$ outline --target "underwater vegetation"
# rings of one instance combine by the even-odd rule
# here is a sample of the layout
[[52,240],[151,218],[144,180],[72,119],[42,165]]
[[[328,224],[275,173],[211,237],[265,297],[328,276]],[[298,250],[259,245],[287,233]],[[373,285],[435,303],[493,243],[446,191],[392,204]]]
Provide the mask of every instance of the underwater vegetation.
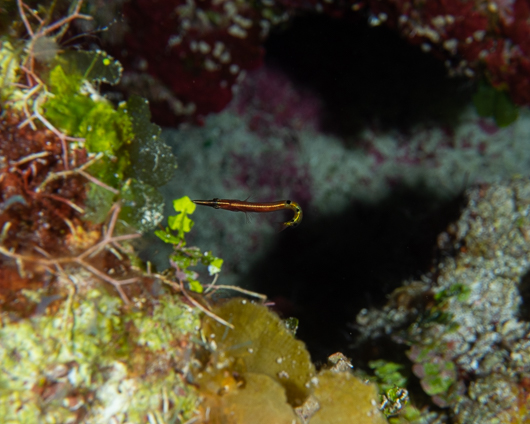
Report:
[[[194,414],[198,396],[179,373],[160,371],[184,367],[190,348],[190,332],[196,332],[200,322],[199,312],[181,301],[178,296],[161,297],[166,291],[157,280],[144,271],[130,242],[161,221],[163,202],[154,185],[165,182],[175,168],[175,159],[158,137],[159,128],[149,122],[149,111],[145,99],[133,98],[117,107],[98,93],[99,82],[116,83],[121,73],[121,65],[101,51],[63,51],[57,48],[70,23],[76,19],[92,19],[81,13],[83,2],[74,2],[70,10],[59,7],[31,9],[24,1],[13,2],[16,18],[0,40],[2,102],[0,118],[0,367],[0,409],[3,422],[140,422],[153,419],[183,421]],[[43,58],[43,45],[52,53]]]
[[[147,422],[154,419],[160,422],[182,422],[193,415],[198,401],[197,393],[176,370],[186,367],[191,347],[190,338],[200,324],[198,313],[171,296],[162,297],[149,312],[144,309],[125,310],[120,299],[97,289],[92,289],[81,295],[71,295],[55,312],[47,311],[24,320],[11,320],[3,309],[0,331],[0,361],[1,367],[0,412],[5,423],[27,423],[50,422],[73,423]],[[37,290],[24,293],[40,305],[44,296]],[[81,278],[81,275],[72,273],[72,277]],[[89,277],[85,276],[83,282],[89,282]]]
[[[124,287],[138,280],[128,256],[131,251],[120,243],[140,237],[139,233],[153,228],[162,220],[163,199],[154,186],[162,184],[170,178],[176,166],[174,156],[158,138],[159,128],[149,122],[150,114],[145,100],[134,97],[116,107],[98,93],[95,85],[104,82],[115,84],[121,75],[121,65],[102,51],[54,51],[57,56],[42,58],[38,50],[44,41],[55,46],[74,19],[91,19],[80,13],[82,2],[77,2],[69,15],[51,23],[33,13],[28,19],[24,3],[19,2],[21,20],[13,23],[12,32],[21,37],[5,36],[1,39],[2,77],[2,105],[0,147],[2,162],[0,181],[2,187],[0,217],[2,263],[16,270],[11,277],[2,278],[6,293],[13,289],[18,290],[38,278],[43,283],[51,277],[47,274],[64,274],[66,268],[79,267],[113,285],[124,301],[129,302]],[[19,284],[10,285],[15,275],[20,276]]]
[[[159,272],[136,257],[134,241],[162,223],[164,202],[157,188],[169,181],[176,167],[175,157],[161,139],[159,127],[151,122],[147,100],[134,95],[116,105],[100,91],[104,84],[118,84],[123,69],[118,61],[101,50],[70,50],[60,44],[76,20],[92,21],[85,2],[39,4],[20,1],[9,3],[9,20],[1,20],[0,69],[1,103],[0,120],[0,415],[5,423],[59,422],[64,423],[247,423],[262,415],[264,422],[307,423],[347,423],[353,418],[360,423],[385,423],[376,386],[337,366],[317,372],[304,343],[294,338],[293,319],[287,324],[262,304],[264,296],[235,287],[228,288],[259,300],[255,304],[244,298],[220,303],[212,296],[227,286],[215,284],[224,260],[185,242],[194,224],[190,217],[196,207],[186,195],[173,201],[174,214],[154,233],[172,248],[164,271]],[[204,267],[214,282],[205,284]]]
[[[318,4],[292,1],[246,2],[157,2],[130,1],[124,5],[125,19],[132,29],[108,43],[127,69],[113,56],[96,48],[68,49],[66,38],[88,27],[117,2],[95,11],[96,2],[16,2],[2,3],[0,63],[0,415],[5,422],[124,423],[128,422],[171,423],[468,423],[525,422],[529,421],[530,337],[528,306],[530,183],[525,176],[503,184],[494,181],[527,167],[528,114],[523,111],[515,126],[499,130],[488,117],[505,126],[518,114],[513,104],[528,104],[524,94],[526,81],[525,2],[516,1],[508,5],[445,2],[437,7],[394,2]],[[399,182],[422,183],[444,194],[454,192],[469,173],[470,179],[488,181],[467,191],[468,203],[460,218],[438,237],[438,259],[431,271],[397,289],[384,309],[365,309],[356,319],[360,339],[352,345],[393,346],[379,357],[371,357],[366,370],[352,369],[348,358],[338,352],[317,368],[303,342],[295,338],[297,319],[282,320],[268,308],[265,296],[217,282],[227,263],[245,270],[243,259],[254,249],[263,249],[267,222],[252,234],[215,220],[201,222],[188,195],[209,195],[208,189],[238,197],[257,187],[253,195],[267,202],[291,194],[312,214],[339,210],[356,199],[379,200]],[[449,70],[471,77],[486,77],[475,96],[478,115],[470,110],[455,128],[416,127],[409,137],[367,128],[355,149],[345,150],[339,139],[315,133],[320,103],[309,93],[292,88],[279,71],[261,70],[254,85],[241,82],[242,71],[260,66],[263,43],[271,28],[289,20],[296,11],[313,9],[342,19],[369,10],[372,25],[388,25],[447,61]],[[164,133],[152,122],[148,100],[133,94],[118,102],[112,89],[122,82],[127,89],[142,89],[153,102],[155,115],[171,121],[187,115],[204,124],[203,128],[184,127]],[[135,242],[151,231],[169,250],[158,267],[138,259]],[[241,249],[224,259],[189,242],[196,227]],[[242,88],[232,109],[203,119],[206,114],[225,108],[237,83]],[[302,216],[296,204],[269,206]],[[221,299],[220,291],[228,289],[246,298]],[[171,187],[169,213],[161,193]],[[489,53],[472,58],[479,47]],[[173,150],[179,153],[180,175]],[[331,268],[322,258],[317,265]]]
[[194,373],[196,380],[205,396],[203,406],[218,418],[212,422],[243,423],[330,423],[385,423],[386,419],[378,408],[376,386],[356,377],[349,371],[338,367],[322,370],[318,374],[302,342],[295,339],[284,323],[264,306],[239,299],[233,299],[213,310],[217,315],[233,324],[236,329],[230,329],[213,319],[206,318],[203,324],[203,335],[210,349],[202,369]]
[[467,191],[467,205],[460,218],[438,237],[439,261],[433,270],[416,281],[410,281],[393,293],[387,305],[381,310],[364,310],[358,315],[356,325],[365,341],[369,340],[376,345],[388,341],[407,347],[406,353],[412,373],[419,379],[422,389],[441,410],[426,420],[442,419],[457,423],[523,423],[529,420],[530,394],[528,379],[530,375],[530,325],[523,300],[528,301],[527,274],[530,268],[528,249],[530,200],[530,181],[525,177],[510,182],[478,186]]

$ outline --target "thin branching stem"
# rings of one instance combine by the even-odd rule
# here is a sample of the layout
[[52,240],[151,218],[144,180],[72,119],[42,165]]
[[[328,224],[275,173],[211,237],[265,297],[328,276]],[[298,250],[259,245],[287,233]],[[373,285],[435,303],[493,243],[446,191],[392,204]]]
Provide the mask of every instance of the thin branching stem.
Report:
[[34,33],[31,27],[24,11],[24,6],[26,6],[23,2],[22,0],[17,0],[18,10],[19,8],[19,13],[24,24],[27,32],[32,38],[34,35]]
[[47,197],[66,204],[76,211],[81,214],[85,214],[85,210],[79,206],[69,200],[59,196],[53,194],[47,193],[40,193],[40,196]]
[[85,169],[89,167],[105,155],[101,152],[96,155],[88,161],[75,169],[57,172],[55,173],[49,173],[45,180],[42,182],[36,190],[36,192],[40,192],[47,184],[56,179],[63,178],[76,174],[82,175],[84,177],[95,184],[115,194],[120,192],[116,189],[109,186],[86,172]]
[[212,312],[190,296],[185,289],[182,281],[178,280],[178,283],[169,279],[163,275],[159,274],[152,274],[152,276],[158,279],[171,287],[176,291],[182,293],[190,303],[199,309],[207,315],[221,324],[233,329],[234,326]]
[[84,268],[99,278],[114,286],[120,295],[125,304],[131,303],[122,288],[123,285],[135,283],[140,279],[136,277],[123,280],[116,280],[109,275],[101,271],[86,261],[85,259],[92,254],[113,243],[117,243],[121,241],[130,240],[141,236],[141,234],[130,234],[113,237],[110,230],[114,231],[115,224],[120,210],[119,205],[114,205],[112,209],[112,213],[109,225],[103,235],[103,239],[98,243],[76,256],[54,258],[47,252],[43,249],[36,246],[33,247],[45,258],[16,253],[0,245],[0,254],[15,260],[20,273],[24,275],[24,270],[23,266],[24,262],[32,262],[47,267],[51,267],[62,270],[61,265],[72,264],[76,264]]
[[215,314],[206,308],[197,301],[191,296],[189,295],[185,289],[182,281],[180,281],[180,287],[181,291],[189,302],[199,309],[207,315],[218,322],[232,329],[236,328],[230,323]]
[[45,151],[44,152],[40,152],[28,155],[16,161],[10,163],[11,166],[18,166],[30,161],[40,158],[48,156],[52,153],[51,152]]
[[219,275],[219,273],[216,273],[212,282],[212,283],[206,286],[207,287],[205,291],[204,292],[205,294],[212,290],[216,283],[218,279]]
[[206,285],[207,289],[205,292],[210,291],[216,291],[222,289],[230,290],[239,292],[245,294],[249,296],[258,298],[264,301],[267,299],[267,296],[262,294],[245,289],[242,288],[237,286],[225,285],[218,285],[214,286],[210,285]]

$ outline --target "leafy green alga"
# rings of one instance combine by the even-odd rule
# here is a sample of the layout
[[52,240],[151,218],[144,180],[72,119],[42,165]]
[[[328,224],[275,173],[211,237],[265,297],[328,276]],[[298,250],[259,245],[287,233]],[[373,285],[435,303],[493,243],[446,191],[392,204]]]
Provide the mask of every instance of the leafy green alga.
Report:
[[[195,210],[196,206],[187,195],[172,202],[175,210],[179,214],[168,217],[168,226],[163,230],[159,230],[155,231],[155,235],[165,242],[174,245],[174,253],[169,257],[172,264],[177,270],[177,274],[178,278],[188,281],[191,289],[197,292],[203,292],[202,286],[197,279],[199,274],[188,269],[189,267],[196,266],[199,262],[207,267],[210,275],[218,274],[221,270],[223,262],[221,258],[216,257],[209,251],[203,253],[196,247],[186,247],[185,237],[185,233],[191,231],[194,223],[189,217]],[[174,231],[178,232],[176,235]]]
[[517,119],[518,115],[518,109],[511,99],[509,95],[506,91],[495,88],[485,82],[480,82],[473,97],[474,104],[479,115],[483,117],[493,117],[499,127],[504,127],[509,125]]
[[0,39],[0,101],[4,102],[10,99],[15,90],[15,84],[17,76],[17,72],[19,65],[19,57],[16,50],[10,42],[4,39]]
[[154,187],[165,183],[171,176],[176,167],[176,162],[170,148],[162,142],[159,136],[160,128],[150,122],[150,114],[147,101],[133,95],[128,102],[123,102],[117,107],[94,91],[86,79],[116,83],[121,73],[121,65],[102,52],[65,53],[49,74],[49,94],[44,106],[45,116],[54,126],[70,136],[84,138],[84,147],[91,153],[103,153],[102,157],[88,168],[88,172],[100,181],[119,191],[119,195],[112,197],[108,194],[103,194],[101,188],[91,188],[87,201],[92,216],[98,215],[96,220],[100,221],[112,203],[121,200],[123,209],[119,217],[140,231],[148,231],[155,227],[162,219],[163,197]]
[[134,177],[153,186],[158,187],[164,185],[171,179],[176,168],[177,168],[176,159],[171,150],[160,138],[161,128],[150,122],[151,116],[147,100],[138,96],[132,95],[127,102],[126,106],[127,110],[127,114],[131,121],[134,134],[135,135],[128,149],[130,156]]
[[120,217],[143,233],[144,232],[153,229],[163,218],[164,199],[162,195],[153,187],[140,181],[133,179],[129,179],[123,186],[120,192],[120,196],[122,208]]

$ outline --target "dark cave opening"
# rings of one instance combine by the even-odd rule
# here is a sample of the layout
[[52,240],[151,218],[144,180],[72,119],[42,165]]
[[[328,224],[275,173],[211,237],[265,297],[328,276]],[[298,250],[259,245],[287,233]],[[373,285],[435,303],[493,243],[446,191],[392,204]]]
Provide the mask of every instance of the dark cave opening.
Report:
[[[256,283],[255,289],[268,295],[276,304],[276,309],[284,316],[295,316],[301,321],[297,336],[306,343],[315,361],[324,363],[327,356],[337,351],[348,353],[347,347],[356,336],[350,326],[361,308],[382,307],[389,294],[406,279],[417,278],[429,270],[435,258],[436,237],[460,214],[463,198],[461,194],[451,199],[443,199],[421,187],[396,187],[390,196],[376,204],[355,203],[339,215],[311,219],[309,215],[301,227],[283,233],[269,255],[255,265],[248,278]],[[336,135],[348,142],[367,125],[383,131],[395,129],[407,133],[417,124],[440,125],[457,123],[462,110],[470,101],[474,84],[465,78],[450,78],[443,63],[432,55],[424,53],[419,46],[413,46],[385,27],[370,27],[366,22],[338,20],[322,15],[307,14],[294,19],[286,28],[273,32],[265,45],[267,66],[278,68],[302,87],[315,93],[324,104],[320,126],[325,132]]]
[[525,321],[530,321],[530,270],[521,278],[519,285],[519,292],[522,299],[522,303],[520,307],[519,314],[520,318]]
[[269,66],[276,67],[290,76],[292,80],[317,94],[324,105],[324,113],[320,124],[323,131],[343,137],[353,136],[368,124],[383,130],[396,128],[405,132],[418,123],[442,124],[456,122],[463,107],[469,104],[473,90],[473,82],[466,78],[452,78],[448,76],[446,68],[442,61],[401,39],[397,33],[383,26],[373,28],[361,19],[355,22],[334,19],[324,15],[307,14],[296,18],[284,29],[274,31],[265,44],[266,56],[265,61]]
[[306,343],[315,361],[322,362],[332,353],[339,351],[347,354],[347,347],[356,336],[350,326],[362,308],[379,307],[384,305],[388,295],[406,279],[419,277],[430,269],[436,254],[436,237],[460,214],[463,197],[458,195],[452,199],[441,199],[419,187],[402,187],[385,199],[376,204],[356,203],[339,215],[306,220],[300,227],[282,234],[270,254],[255,265],[247,280],[255,283],[254,289],[265,294],[276,303],[275,309],[284,317],[294,316],[299,319],[300,325],[297,335]]

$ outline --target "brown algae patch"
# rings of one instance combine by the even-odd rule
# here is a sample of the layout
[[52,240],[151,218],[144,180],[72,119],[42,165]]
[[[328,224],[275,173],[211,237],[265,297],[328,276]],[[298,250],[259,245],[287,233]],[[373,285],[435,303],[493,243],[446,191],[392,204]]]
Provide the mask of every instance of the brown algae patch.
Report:
[[380,424],[387,422],[378,408],[378,397],[375,385],[365,383],[348,372],[328,370],[317,373],[303,342],[295,339],[282,320],[265,306],[240,299],[233,299],[213,309],[214,313],[235,327],[230,328],[209,317],[203,319],[202,337],[206,348],[198,356],[202,362],[200,369],[194,371],[195,380],[203,397],[202,408],[203,422],[243,424],[249,422],[258,423],[315,424],[355,422],[361,424]]

